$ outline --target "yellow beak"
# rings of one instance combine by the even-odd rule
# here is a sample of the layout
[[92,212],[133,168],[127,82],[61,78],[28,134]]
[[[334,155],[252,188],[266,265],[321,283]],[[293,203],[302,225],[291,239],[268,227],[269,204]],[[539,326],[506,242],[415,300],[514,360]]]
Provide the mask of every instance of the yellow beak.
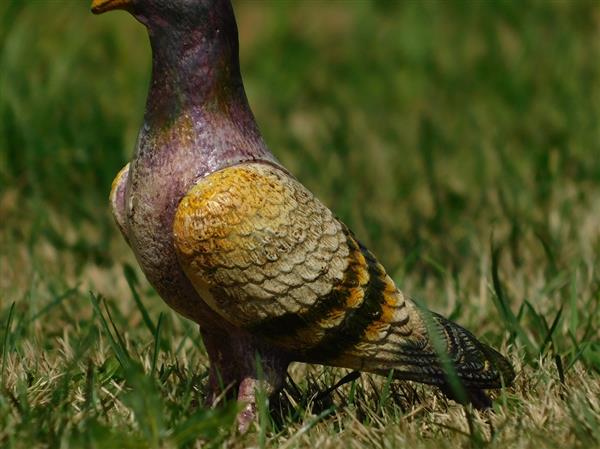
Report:
[[131,8],[132,4],[132,0],[92,0],[91,10],[95,14],[100,14],[111,10],[120,9],[127,10]]

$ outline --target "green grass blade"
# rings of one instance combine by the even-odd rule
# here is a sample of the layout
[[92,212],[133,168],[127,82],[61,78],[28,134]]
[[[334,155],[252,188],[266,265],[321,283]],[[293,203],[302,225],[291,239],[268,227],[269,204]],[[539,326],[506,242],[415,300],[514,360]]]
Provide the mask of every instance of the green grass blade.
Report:
[[125,369],[131,368],[131,360],[125,348],[124,343],[121,339],[118,343],[114,337],[106,320],[100,308],[100,298],[96,296],[93,292],[90,292],[90,296],[93,307],[96,314],[100,319],[103,328],[108,339],[109,343],[121,365]]
[[155,373],[158,358],[158,354],[160,349],[160,334],[162,326],[163,320],[163,313],[161,312],[159,316],[158,322],[156,328],[154,336],[154,346],[152,360],[150,376],[153,377]]
[[550,327],[547,332],[547,334],[540,348],[539,352],[540,356],[543,354],[546,347],[552,340],[559,325],[562,317],[563,306],[561,306],[556,315]]
[[225,405],[216,409],[204,410],[199,410],[178,424],[172,432],[169,439],[177,447],[183,447],[197,441],[200,446],[209,448],[220,447],[223,441],[233,429],[236,416],[239,410],[238,404],[234,401],[230,401]]
[[130,265],[124,263],[123,268],[123,272],[135,302],[142,315],[143,321],[148,329],[153,336],[156,332],[156,327],[152,321],[149,314],[142,301],[138,293],[136,287],[137,283],[137,278],[133,269]]
[[499,275],[499,270],[500,248],[495,248],[492,242],[492,276],[494,291],[495,304],[506,327],[517,335],[519,339],[524,345],[527,352],[529,361],[533,362],[533,354],[536,353],[535,348],[533,344],[517,318],[512,311],[503,288]]
[[8,348],[10,332],[12,322],[14,313],[15,306],[15,302],[13,302],[10,307],[6,321],[4,336],[2,344],[2,364],[1,368],[2,386],[4,386],[5,382],[5,376],[6,360],[8,356]]

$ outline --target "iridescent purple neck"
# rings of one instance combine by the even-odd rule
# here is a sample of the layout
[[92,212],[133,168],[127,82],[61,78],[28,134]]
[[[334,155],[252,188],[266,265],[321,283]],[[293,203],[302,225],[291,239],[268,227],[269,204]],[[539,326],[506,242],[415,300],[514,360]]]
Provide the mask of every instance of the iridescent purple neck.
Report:
[[[242,142],[244,157],[272,159],[261,136],[247,101],[240,72],[237,28],[232,8],[228,1],[216,1],[205,16],[193,19],[182,17],[175,27],[157,17],[149,16],[143,18],[149,33],[152,50],[152,77],[146,105],[145,122],[141,138],[178,140],[177,135],[185,134],[187,140],[197,134],[201,141],[212,140],[211,158],[217,157],[222,150],[224,158],[236,158],[235,150]],[[171,142],[170,148],[178,147]],[[209,150],[200,147],[198,151]]]

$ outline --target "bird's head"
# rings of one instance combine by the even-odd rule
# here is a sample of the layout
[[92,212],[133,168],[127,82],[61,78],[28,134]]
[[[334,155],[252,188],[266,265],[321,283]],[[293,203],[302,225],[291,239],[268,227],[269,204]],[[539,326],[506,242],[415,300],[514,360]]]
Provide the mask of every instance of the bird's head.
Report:
[[91,10],[95,15],[114,10],[126,10],[147,28],[152,50],[152,80],[146,108],[146,120],[168,121],[185,109],[208,104],[218,105],[214,110],[237,111],[241,115],[246,115],[252,120],[242,82],[239,64],[238,32],[231,0],[91,0]]
[[95,14],[100,14],[113,10],[126,10],[150,29],[155,29],[165,27],[175,30],[183,28],[189,28],[189,24],[197,24],[210,19],[210,15],[224,9],[231,10],[230,0],[92,0],[91,10]]

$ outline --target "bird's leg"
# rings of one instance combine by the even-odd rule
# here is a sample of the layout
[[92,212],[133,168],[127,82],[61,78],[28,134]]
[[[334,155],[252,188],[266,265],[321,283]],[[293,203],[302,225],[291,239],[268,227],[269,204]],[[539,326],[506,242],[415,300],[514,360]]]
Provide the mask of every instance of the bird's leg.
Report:
[[206,396],[206,405],[213,406],[219,397],[224,393],[226,398],[233,399],[239,383],[239,379],[241,374],[239,364],[233,350],[231,338],[227,332],[220,330],[201,328],[201,333],[204,345],[208,353],[210,364],[208,386],[208,392]]
[[227,399],[233,399],[237,390],[237,400],[243,403],[243,408],[238,416],[238,429],[244,433],[256,418],[257,402],[257,393],[262,393],[268,398],[280,391],[284,384],[290,359],[287,355],[250,335],[243,333],[235,333],[209,328],[201,328],[201,335],[210,360],[210,366],[208,387],[209,391],[206,398],[207,405],[212,406],[224,391]]
[[254,341],[249,342],[245,338],[239,347],[242,373],[240,380],[238,392],[238,399],[244,406],[238,416],[238,428],[241,432],[245,432],[257,417],[257,396],[263,395],[268,399],[280,391],[284,384],[288,366],[290,361],[288,357],[275,349]]

